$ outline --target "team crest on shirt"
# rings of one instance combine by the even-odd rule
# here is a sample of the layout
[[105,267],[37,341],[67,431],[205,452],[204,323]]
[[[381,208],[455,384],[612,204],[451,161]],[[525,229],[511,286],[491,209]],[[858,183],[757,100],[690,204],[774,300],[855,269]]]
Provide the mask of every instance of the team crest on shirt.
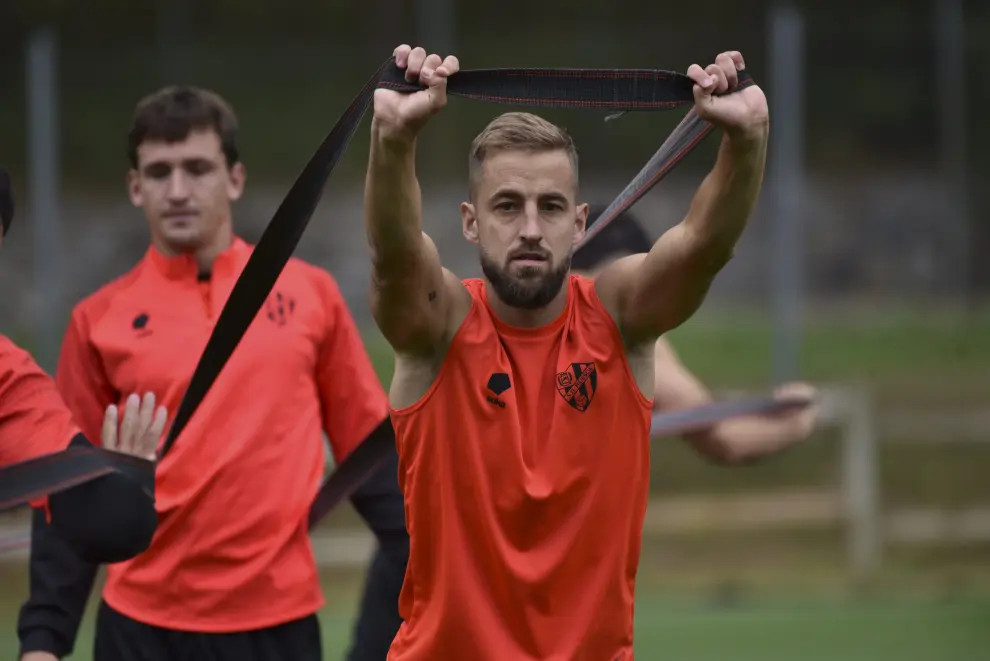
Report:
[[276,291],[265,300],[265,310],[267,318],[280,327],[286,325],[291,317],[295,309],[295,299],[280,292]]
[[580,363],[571,363],[568,369],[557,374],[556,379],[557,390],[566,403],[583,413],[591,403],[597,388],[597,373],[595,363],[591,362],[584,362]]

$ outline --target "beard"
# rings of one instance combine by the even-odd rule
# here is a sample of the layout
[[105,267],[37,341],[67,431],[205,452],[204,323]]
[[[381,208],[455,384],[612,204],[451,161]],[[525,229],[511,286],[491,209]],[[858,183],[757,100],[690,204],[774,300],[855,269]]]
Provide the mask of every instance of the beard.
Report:
[[536,310],[547,306],[559,293],[570,271],[571,255],[569,254],[556,266],[546,273],[539,272],[535,269],[524,269],[518,277],[510,274],[508,265],[500,266],[482,251],[481,256],[482,271],[503,303],[511,307],[527,310]]

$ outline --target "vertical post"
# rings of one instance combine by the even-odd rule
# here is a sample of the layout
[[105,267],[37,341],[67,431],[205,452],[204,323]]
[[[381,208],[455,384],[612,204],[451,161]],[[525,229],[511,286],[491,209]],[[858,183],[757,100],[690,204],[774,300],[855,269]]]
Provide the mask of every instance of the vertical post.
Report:
[[843,440],[843,488],[847,520],[847,553],[855,581],[861,585],[867,584],[880,565],[883,540],[882,520],[879,505],[877,446],[872,416],[872,401],[866,389],[849,389],[844,404],[848,419]]
[[966,72],[964,13],[962,0],[934,0],[935,19],[933,23],[935,32],[938,129],[940,168],[945,194],[945,201],[949,224],[952,232],[951,268],[955,269],[954,280],[950,286],[968,308],[971,259],[969,240],[968,194],[966,164],[967,125],[966,92],[969,81]]
[[767,179],[772,231],[773,268],[772,272],[774,320],[773,333],[773,374],[776,382],[798,378],[800,369],[799,362],[801,339],[804,254],[803,207],[804,172],[804,21],[799,9],[787,3],[778,3],[771,9],[769,31],[770,94],[769,99],[772,128],[769,146]]
[[157,0],[157,31],[160,73],[163,84],[181,84],[185,82],[184,78],[190,74],[190,7],[189,0]]
[[57,82],[57,44],[55,32],[50,28],[42,28],[30,36],[27,49],[26,72],[28,114],[28,206],[30,211],[34,258],[35,284],[39,302],[36,308],[35,327],[37,337],[36,358],[43,368],[50,371],[54,369],[60,342],[59,314],[62,300],[62,262],[59,219],[60,207],[59,144]]
[[444,57],[454,52],[456,46],[454,35],[456,27],[455,5],[454,0],[416,0],[416,20],[419,43],[430,53],[436,53]]

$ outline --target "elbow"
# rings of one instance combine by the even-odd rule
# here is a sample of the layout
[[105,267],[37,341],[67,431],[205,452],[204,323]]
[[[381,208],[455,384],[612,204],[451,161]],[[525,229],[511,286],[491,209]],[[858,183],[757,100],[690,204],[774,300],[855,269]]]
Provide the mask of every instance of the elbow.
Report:
[[144,496],[136,501],[121,518],[117,526],[120,533],[119,541],[107,548],[104,554],[110,558],[104,562],[118,562],[136,557],[150,548],[158,525],[158,516],[153,499]]
[[389,292],[408,290],[410,279],[418,279],[423,271],[423,258],[420,252],[411,246],[415,245],[412,240],[398,242],[388,241],[372,242],[370,247],[371,267],[371,282],[373,291],[387,296]]
[[750,458],[748,454],[744,452],[740,446],[729,439],[720,436],[716,433],[709,432],[691,435],[687,437],[697,452],[710,464],[721,466],[737,466],[747,463]]
[[143,514],[134,516],[121,527],[119,536],[109,543],[105,540],[90,540],[89,553],[91,563],[112,564],[132,559],[147,551],[151,545],[157,526],[157,516],[152,506],[150,515]]

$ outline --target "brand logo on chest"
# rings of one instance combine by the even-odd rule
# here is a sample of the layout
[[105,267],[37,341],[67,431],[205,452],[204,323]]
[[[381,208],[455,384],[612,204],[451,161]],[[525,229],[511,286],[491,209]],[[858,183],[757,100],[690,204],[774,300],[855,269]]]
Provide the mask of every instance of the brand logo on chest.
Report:
[[583,412],[589,407],[594,397],[597,386],[597,370],[594,362],[577,362],[570,364],[567,369],[557,374],[556,379],[557,390],[566,403],[578,411]]
[[511,383],[508,374],[504,373],[493,373],[488,380],[487,386],[486,401],[503,409],[506,407],[505,402],[498,397],[511,387]]
[[131,326],[137,338],[141,338],[146,337],[152,334],[152,330],[148,327],[150,319],[147,313],[142,312],[133,318]]

